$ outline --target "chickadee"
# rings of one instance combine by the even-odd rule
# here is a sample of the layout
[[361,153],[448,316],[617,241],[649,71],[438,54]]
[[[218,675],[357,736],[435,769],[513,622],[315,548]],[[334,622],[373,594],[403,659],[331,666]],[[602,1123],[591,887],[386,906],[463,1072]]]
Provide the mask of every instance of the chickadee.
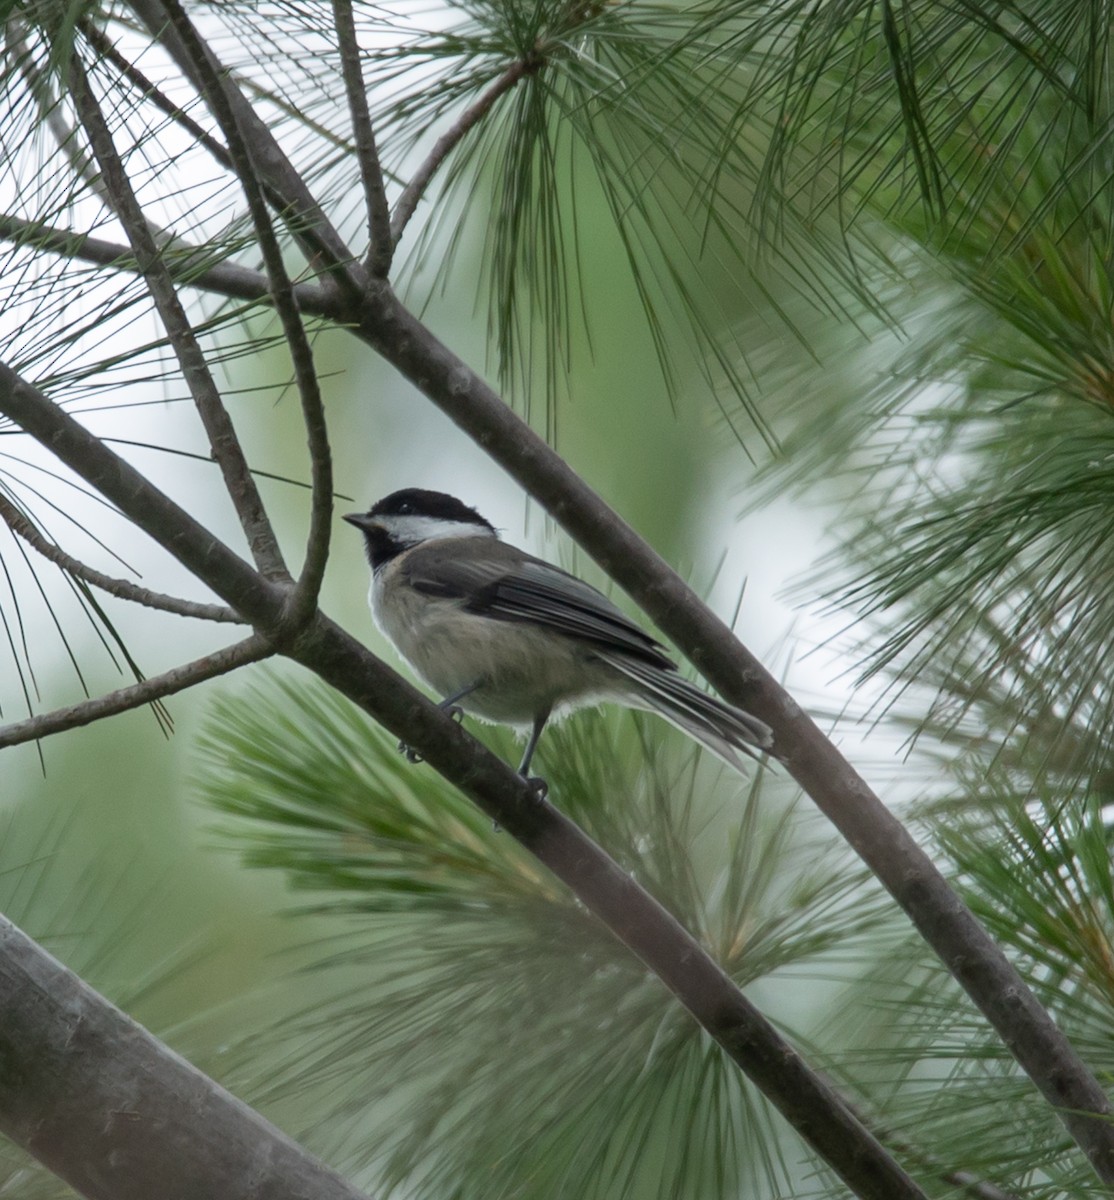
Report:
[[457,713],[462,709],[485,720],[522,729],[528,736],[518,773],[526,776],[542,731],[551,717],[606,700],[659,714],[738,769],[744,767],[738,752],[754,757],[773,746],[772,730],[762,721],[707,694],[685,680],[658,644],[596,589],[560,569],[500,541],[494,527],[476,511],[448,494],[413,488],[393,492],[364,514],[348,514],[344,519],[363,531],[373,576],[369,599],[374,621],[418,676],[443,698],[441,706]]

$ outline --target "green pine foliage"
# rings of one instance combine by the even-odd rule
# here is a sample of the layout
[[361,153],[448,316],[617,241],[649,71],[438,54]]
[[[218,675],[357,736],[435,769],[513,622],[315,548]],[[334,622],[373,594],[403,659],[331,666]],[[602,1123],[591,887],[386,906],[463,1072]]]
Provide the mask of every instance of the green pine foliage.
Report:
[[[478,1192],[505,1197],[783,1195],[801,1175],[800,1151],[768,1107],[658,983],[522,851],[428,769],[407,764],[387,737],[353,708],[323,690],[274,682],[218,705],[203,742],[203,793],[220,810],[247,863],[283,870],[306,899],[301,908],[354,913],[350,932],[320,950],[304,1008],[279,1020],[242,1050],[247,1084],[312,1098],[310,1140],[368,1174],[372,1188],[385,1194]],[[548,733],[539,762],[555,797],[699,936],[738,981],[756,989],[799,1039],[810,1018],[794,998],[809,979],[846,978],[887,929],[886,904],[845,856],[807,832],[796,809],[785,807],[763,773],[748,785],[673,743],[662,749],[660,722],[631,738],[600,713],[587,713]]]
[[[771,460],[764,492],[806,487],[841,506],[841,542],[809,589],[848,613],[863,669],[889,687],[876,721],[917,741],[901,782],[920,801],[921,827],[976,909],[1101,1076],[1109,1078],[1114,931],[1110,852],[1114,501],[1114,229],[1110,6],[1100,0],[962,4],[706,0],[691,5],[514,0],[443,6],[356,4],[378,141],[391,185],[516,62],[528,69],[449,155],[402,250],[396,284],[416,303],[474,306],[508,399],[554,437],[593,358],[652,353],[679,421],[704,421],[710,398],[750,456]],[[841,1196],[674,1003],[515,845],[334,697],[274,682],[220,704],[204,744],[203,788],[249,865],[281,872],[299,890],[300,911],[339,916],[349,931],[316,948],[303,997],[239,1050],[239,1071],[258,1095],[296,1106],[306,1135],[390,1195],[521,1197]],[[1060,1200],[1100,1193],[1058,1124],[939,967],[904,932],[875,888],[759,774],[749,787],[629,724],[584,714],[547,737],[542,759],[556,798],[656,893],[860,1101],[867,1116],[939,1195]],[[173,114],[91,47],[98,29],[126,42],[136,31],[125,5],[0,2],[0,157],[19,166],[6,188],[0,275],[6,357],[88,422],[158,383],[164,404],[182,396],[141,284],[57,250],[59,231],[121,239],[74,131],[62,62],[82,53],[179,278],[256,254],[238,192]],[[190,6],[325,206],[349,230],[362,220],[349,124],[326,5],[298,3]],[[59,594],[41,585],[33,560],[10,553],[0,565],[0,636],[25,707],[35,709],[44,638],[27,635],[40,603],[84,688],[71,613],[99,628],[105,656],[139,674],[111,617],[85,588]],[[290,376],[278,333],[258,306],[209,299],[192,310],[207,353],[231,373],[266,354],[267,378],[242,385],[243,408],[266,410]],[[87,527],[84,491],[58,510],[48,467],[0,454],[2,495],[57,540]],[[600,312],[631,299],[642,323],[635,349],[596,334]],[[162,58],[142,68],[194,117],[201,113]]]

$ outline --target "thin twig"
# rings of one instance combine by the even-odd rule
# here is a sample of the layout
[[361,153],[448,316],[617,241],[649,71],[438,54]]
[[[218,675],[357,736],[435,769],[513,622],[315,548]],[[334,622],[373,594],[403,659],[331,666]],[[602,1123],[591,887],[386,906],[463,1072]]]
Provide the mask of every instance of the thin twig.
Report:
[[248,563],[70,415],[5,364],[0,361],[0,413],[48,448],[52,455],[90,485],[256,628],[274,630],[282,618],[288,585],[273,584],[258,573]]
[[306,619],[316,606],[327,562],[332,522],[333,471],[324,405],[314,365],[312,350],[297,304],[252,158],[241,123],[220,78],[215,73],[205,46],[177,0],[165,0],[165,8],[202,82],[206,99],[227,141],[232,164],[244,192],[270,284],[270,289],[293,364],[309,449],[312,483],[310,524],[303,567],[289,603],[289,619],[295,627]]
[[244,623],[243,618],[226,606],[189,601],[140,587],[127,580],[112,577],[84,564],[47,539],[21,511],[6,497],[0,494],[0,516],[10,529],[41,555],[71,575],[120,598],[148,607],[188,617],[220,623]]
[[160,252],[150,232],[82,64],[75,54],[71,61],[72,94],[77,111],[140,268],[198,410],[255,562],[268,578],[289,578],[278,543],[231,421]]
[[345,85],[366,205],[368,222],[369,246],[364,268],[375,277],[386,278],[392,262],[394,245],[384,179],[369,111],[351,0],[333,0],[333,11],[343,78]]
[[227,170],[233,169],[228,150],[177,104],[162,92],[160,88],[133,64],[131,60],[121,54],[103,32],[87,19],[82,19],[77,23],[82,35],[97,53],[159,110],[182,128],[196,144],[207,150],[217,163]]
[[435,143],[432,149],[403,191],[395,205],[391,222],[392,241],[396,246],[432,179],[450,152],[487,113],[501,96],[512,88],[524,77],[538,70],[541,64],[541,59],[524,58],[514,61]]
[[[66,258],[139,274],[139,267],[132,246],[99,238],[91,234],[64,230],[42,222],[30,221],[13,215],[0,213],[0,239],[54,253]],[[165,253],[164,260],[174,283],[234,299],[270,301],[267,277],[259,271],[229,261],[205,262],[214,258],[211,251],[199,246],[188,252]],[[316,283],[300,282],[293,285],[296,300],[301,311],[318,315],[333,315],[337,309],[332,296]]]
[[89,700],[0,727],[0,749],[34,740],[88,724],[109,716],[137,708],[274,654],[276,650],[266,638],[254,633],[242,641],[154,677]]
[[[287,223],[292,235],[303,249],[317,274],[327,273],[348,297],[357,303],[366,288],[367,274],[326,215],[270,131],[240,90],[231,82],[228,72],[208,46],[202,43],[204,55],[214,77],[224,82],[219,90],[226,96],[250,146],[253,163],[271,195],[272,202]],[[154,37],[213,110],[212,88],[202,76],[173,23],[167,6],[158,0],[130,0],[129,5]]]
[[[114,199],[95,165],[83,149],[74,129],[65,120],[59,100],[52,88],[52,77],[36,67],[25,41],[16,31],[19,25],[13,21],[8,28],[8,40],[19,61],[21,73],[47,127],[50,131],[59,149],[69,161],[75,175],[104,206],[109,212],[118,215]],[[144,216],[149,233],[158,245],[163,248],[192,249],[190,244]]]

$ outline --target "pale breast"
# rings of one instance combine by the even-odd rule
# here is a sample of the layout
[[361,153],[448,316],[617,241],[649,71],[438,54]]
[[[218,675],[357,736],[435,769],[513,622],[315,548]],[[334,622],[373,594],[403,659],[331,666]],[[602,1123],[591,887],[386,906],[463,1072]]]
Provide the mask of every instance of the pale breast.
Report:
[[478,683],[476,690],[458,702],[465,710],[492,721],[525,726],[540,712],[594,701],[611,691],[615,674],[596,659],[587,646],[551,633],[538,631],[530,624],[491,619],[464,611],[460,599],[425,596],[408,587],[397,560],[378,570],[369,597],[376,623],[417,675],[443,699]]

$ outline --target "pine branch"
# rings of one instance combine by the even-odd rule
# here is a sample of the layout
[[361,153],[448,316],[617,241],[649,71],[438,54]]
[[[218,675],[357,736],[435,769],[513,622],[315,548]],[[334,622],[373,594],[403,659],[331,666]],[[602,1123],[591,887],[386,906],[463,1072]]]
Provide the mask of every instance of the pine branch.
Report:
[[108,63],[160,111],[181,127],[194,143],[204,148],[216,162],[227,170],[232,170],[232,162],[228,150],[167,96],[142,72],[110,42],[103,32],[91,22],[83,19],[77,23],[83,36],[102,59]]
[[5,364],[0,362],[0,412],[49,449],[54,456],[104,496],[256,629],[271,629],[280,626],[285,597],[284,589],[262,577],[244,560],[88,430]]
[[101,719],[143,706],[272,655],[276,651],[264,637],[253,635],[243,641],[140,682],[77,704],[34,716],[23,721],[0,727],[0,749],[39,739],[57,733],[90,724]]
[[[59,99],[53,90],[53,79],[50,73],[40,71],[34,64],[26,42],[17,34],[18,25],[12,21],[7,27],[7,37],[12,55],[19,62],[30,93],[36,100],[43,122],[50,131],[60,151],[66,156],[76,179],[80,180],[111,214],[118,215],[114,197],[82,146],[76,131],[65,121]],[[149,234],[161,248],[190,249],[188,244],[144,216],[144,221]]]
[[289,620],[296,628],[315,610],[326,566],[331,535],[333,482],[332,461],[322,397],[315,370],[312,351],[294,296],[280,246],[272,226],[241,122],[211,65],[204,46],[176,0],[165,0],[166,6],[207,95],[213,113],[224,134],[233,168],[243,188],[267,273],[269,288],[292,360],[308,440],[312,480],[310,524],[303,567],[289,602]]
[[0,518],[20,537],[41,555],[61,568],[70,575],[118,597],[141,605],[192,618],[222,623],[242,623],[242,619],[232,610],[224,606],[189,601],[140,587],[127,580],[111,577],[84,564],[47,539],[35,526],[29,518],[0,493]]
[[1049,1103],[1053,1105],[1104,1181],[1114,1182],[1114,1128],[1104,1118],[1111,1106],[1097,1081],[1003,955],[955,895],[923,851],[795,701],[670,568],[577,477],[551,448],[511,412],[500,398],[408,312],[385,285],[372,285],[358,310],[338,303],[331,314],[384,356],[508,471],[641,606],[727,699],[757,714],[771,725],[791,772],[877,875],[990,1022]]
[[[194,31],[212,73],[245,135],[255,167],[296,241],[301,245],[316,273],[325,274],[332,278],[343,295],[357,303],[367,283],[365,273],[267,127],[242,92],[231,81],[228,71]],[[130,0],[130,7],[203,98],[212,111],[217,101],[182,40],[182,30],[192,25],[180,6],[155,0]]]
[[[902,827],[795,703],[654,553],[464,365],[402,307],[384,284],[371,284],[361,311],[352,308],[338,318],[359,321],[358,334],[393,363],[496,459],[628,590],[726,696],[769,720],[794,775],[872,867],[985,1014],[1085,1150],[1102,1180],[1114,1182],[1114,1131],[1104,1118],[1110,1108],[1100,1087],[1019,978]],[[427,742],[404,733],[436,766],[432,739],[457,737],[415,700],[406,716],[390,708],[394,695],[388,687],[382,695],[363,695],[363,706],[391,729],[426,723]],[[342,681],[352,650],[316,622],[296,642],[294,656],[311,655],[320,674]],[[252,127],[253,155],[272,188],[276,179],[297,191],[288,160],[273,155],[274,139]],[[299,233],[305,245],[325,245],[329,240],[311,210],[298,203],[311,234]],[[331,244],[329,268],[353,285],[346,295],[360,294],[347,259]],[[53,423],[24,396],[21,407],[31,425],[45,431]],[[63,453],[75,452],[77,434],[59,425]],[[282,589],[271,588],[263,598],[247,597],[263,611]],[[438,761],[452,778],[451,741]],[[531,828],[520,811],[516,828],[532,838]],[[519,807],[528,815],[544,807],[530,808],[520,789]],[[467,776],[473,796],[485,775]],[[499,814],[500,823],[511,829],[514,805],[510,816]],[[147,0],[138,0],[136,11],[156,7]]]
[[[7,214],[0,214],[0,239],[56,254],[65,258],[136,274],[141,273],[134,251],[130,246],[102,239],[87,233],[74,232]],[[164,254],[164,262],[175,283],[229,298],[252,301],[267,301],[269,297],[267,278],[260,272],[233,262],[213,261],[212,252],[199,247],[188,252],[177,251]],[[300,282],[293,285],[295,301],[302,312],[328,316],[336,312],[335,298],[328,295],[317,283]]]
[[727,700],[760,717],[774,729],[776,747],[791,774],[877,876],[997,1032],[1088,1157],[1100,1179],[1114,1184],[1114,1126],[1110,1102],[1097,1080],[1012,965],[904,827],[793,698],[673,570],[581,478],[475,374],[410,313],[387,288],[371,289],[356,331],[506,470],[641,607]]
[[320,614],[288,652],[389,729],[422,752],[423,759],[455,784],[501,827],[530,851],[655,974],[812,1147],[859,1197],[892,1200],[925,1198],[921,1190],[819,1075],[814,1073],[707,952],[652,896],[558,809],[537,797],[530,785],[424,697],[408,707],[395,701],[401,680],[365,648]]
[[515,86],[521,79],[539,69],[541,59],[523,58],[513,62],[434,144],[429,154],[404,189],[395,205],[391,221],[392,242],[396,247],[433,178],[451,152],[463,139],[488,113],[500,97]]

